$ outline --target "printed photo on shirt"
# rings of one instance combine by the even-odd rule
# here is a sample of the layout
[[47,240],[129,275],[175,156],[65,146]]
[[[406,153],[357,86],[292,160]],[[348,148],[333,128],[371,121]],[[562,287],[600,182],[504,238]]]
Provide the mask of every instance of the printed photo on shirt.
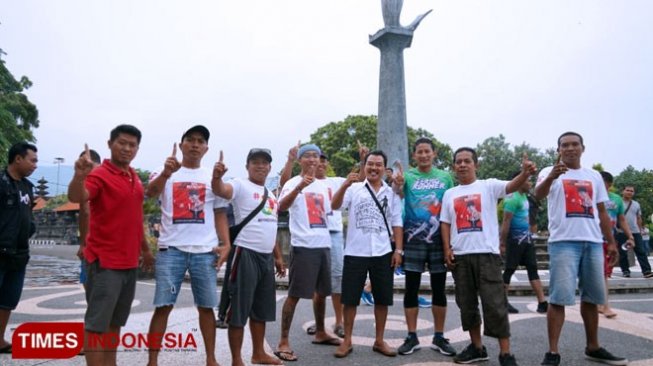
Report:
[[312,228],[327,228],[327,223],[325,205],[325,198],[322,194],[311,192],[305,192],[305,200],[307,209],[309,226]]
[[187,224],[192,223],[203,224],[205,221],[205,215],[204,208],[206,196],[206,187],[204,183],[188,182],[173,182],[173,209],[172,220],[173,224]]
[[566,217],[594,218],[593,205],[593,187],[591,181],[581,180],[566,179],[562,181],[565,194]]
[[[326,188],[328,189],[328,194],[329,200],[332,200],[332,191],[331,187]],[[328,211],[327,216],[332,216],[334,215],[334,211],[333,210],[329,212]]]
[[458,233],[482,231],[483,230],[483,226],[481,218],[481,194],[474,194],[454,198],[454,208],[456,215],[456,225]]

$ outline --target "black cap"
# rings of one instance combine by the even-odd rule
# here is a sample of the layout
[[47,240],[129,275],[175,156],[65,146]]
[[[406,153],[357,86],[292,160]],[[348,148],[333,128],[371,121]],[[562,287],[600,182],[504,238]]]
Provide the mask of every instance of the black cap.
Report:
[[201,125],[196,125],[187,130],[182,136],[182,141],[190,134],[194,132],[200,133],[204,138],[207,142],[208,142],[210,135],[209,130],[205,127]]
[[263,156],[268,162],[272,162],[271,150],[264,148],[252,148],[249,152],[247,156],[247,162],[248,162],[253,158],[256,156]]
[[321,151],[320,156],[320,158],[325,158],[323,159],[329,160],[328,156],[327,155],[324,151]]

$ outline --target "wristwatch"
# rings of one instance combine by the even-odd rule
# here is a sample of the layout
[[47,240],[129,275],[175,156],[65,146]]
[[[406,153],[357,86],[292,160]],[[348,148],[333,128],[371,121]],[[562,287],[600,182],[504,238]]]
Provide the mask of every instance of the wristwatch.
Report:
[[399,249],[397,249],[396,248],[395,253],[403,256],[404,255],[404,251]]

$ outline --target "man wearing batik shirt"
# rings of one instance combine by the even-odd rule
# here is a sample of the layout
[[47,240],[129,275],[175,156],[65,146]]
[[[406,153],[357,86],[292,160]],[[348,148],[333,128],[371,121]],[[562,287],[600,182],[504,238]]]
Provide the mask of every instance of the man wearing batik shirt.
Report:
[[[546,313],[548,304],[545,300],[541,282],[538,274],[536,257],[534,244],[531,237],[529,221],[529,200],[527,196],[531,186],[530,181],[526,181],[518,190],[505,198],[503,208],[503,220],[501,225],[500,238],[500,248],[503,255],[505,253],[506,262],[503,277],[504,283],[507,291],[510,284],[511,278],[518,266],[522,265],[526,266],[528,278],[538,301],[537,313]],[[517,309],[508,303],[508,310],[512,313],[518,313]],[[513,175],[513,179],[521,173],[518,172]]]
[[502,366],[516,365],[515,357],[510,353],[510,331],[507,308],[507,298],[501,279],[502,260],[500,256],[499,241],[499,228],[496,210],[498,200],[515,191],[536,171],[533,163],[524,155],[520,174],[511,181],[500,181],[495,179],[477,180],[476,175],[478,160],[475,150],[464,146],[454,153],[454,169],[459,185],[445,192],[443,199],[441,215],[441,226],[445,260],[453,275],[455,283],[456,302],[460,309],[462,329],[469,332],[471,344],[453,358],[455,363],[470,363],[488,360],[488,355],[481,336],[481,316],[478,306],[479,296],[483,307],[484,335],[491,337],[498,338],[500,351],[499,361]]
[[[605,204],[609,199],[603,180],[597,171],[581,167],[581,157],[585,148],[581,135],[574,132],[565,132],[558,139],[558,158],[555,165],[544,169],[539,173],[535,193],[535,199],[547,198],[549,222],[549,234],[548,251],[550,260],[549,303],[547,317],[549,348],[541,365],[559,365],[561,359],[558,346],[565,317],[565,306],[575,305],[576,287],[578,283],[581,300],[580,311],[584,324],[586,336],[585,356],[589,359],[614,365],[626,365],[628,360],[613,355],[600,346],[598,339],[598,311],[597,306],[605,302],[603,242],[608,242],[607,251],[613,262],[619,257]],[[589,196],[590,202],[589,208],[586,201]]]
[[332,210],[327,185],[314,177],[321,154],[320,149],[312,143],[300,147],[297,155],[301,170],[300,175],[294,177],[284,184],[279,199],[279,211],[289,210],[289,226],[291,237],[291,249],[289,269],[289,282],[288,295],[282,309],[281,336],[275,355],[285,361],[298,360],[289,343],[289,332],[297,303],[301,299],[313,299],[316,330],[313,344],[340,345],[340,340],[325,331],[324,323],[325,313],[325,298],[331,294],[331,238],[327,224],[327,214]]

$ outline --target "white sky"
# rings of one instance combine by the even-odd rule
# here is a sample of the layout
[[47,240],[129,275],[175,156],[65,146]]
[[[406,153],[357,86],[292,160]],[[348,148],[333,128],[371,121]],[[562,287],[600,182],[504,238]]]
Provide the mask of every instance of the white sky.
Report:
[[[26,74],[35,84],[26,94],[39,107],[41,126],[36,130],[41,164],[49,164],[59,155],[71,165],[86,142],[106,157],[109,130],[119,123],[132,123],[143,131],[143,142],[133,166],[150,170],[159,168],[186,128],[202,122],[213,132],[204,165],[211,166],[222,148],[231,174],[244,175],[245,156],[250,147],[270,147],[274,153],[273,172],[282,168],[288,148],[328,122],[343,120],[348,114],[377,114],[379,51],[368,43],[368,37],[383,26],[379,0],[280,1],[260,0],[217,1],[201,0],[113,0],[109,1],[67,0],[0,0],[0,46],[8,55],[2,57],[16,78]],[[542,149],[555,146],[557,136],[568,129],[582,133],[586,141],[585,166],[598,162],[615,174],[630,164],[638,168],[653,168],[650,142],[653,138],[653,1],[463,1],[405,0],[401,23],[408,24],[419,14],[434,9],[418,28],[411,48],[405,51],[408,124],[427,129],[452,147],[473,146],[488,137],[503,133],[511,144],[527,143]]]

